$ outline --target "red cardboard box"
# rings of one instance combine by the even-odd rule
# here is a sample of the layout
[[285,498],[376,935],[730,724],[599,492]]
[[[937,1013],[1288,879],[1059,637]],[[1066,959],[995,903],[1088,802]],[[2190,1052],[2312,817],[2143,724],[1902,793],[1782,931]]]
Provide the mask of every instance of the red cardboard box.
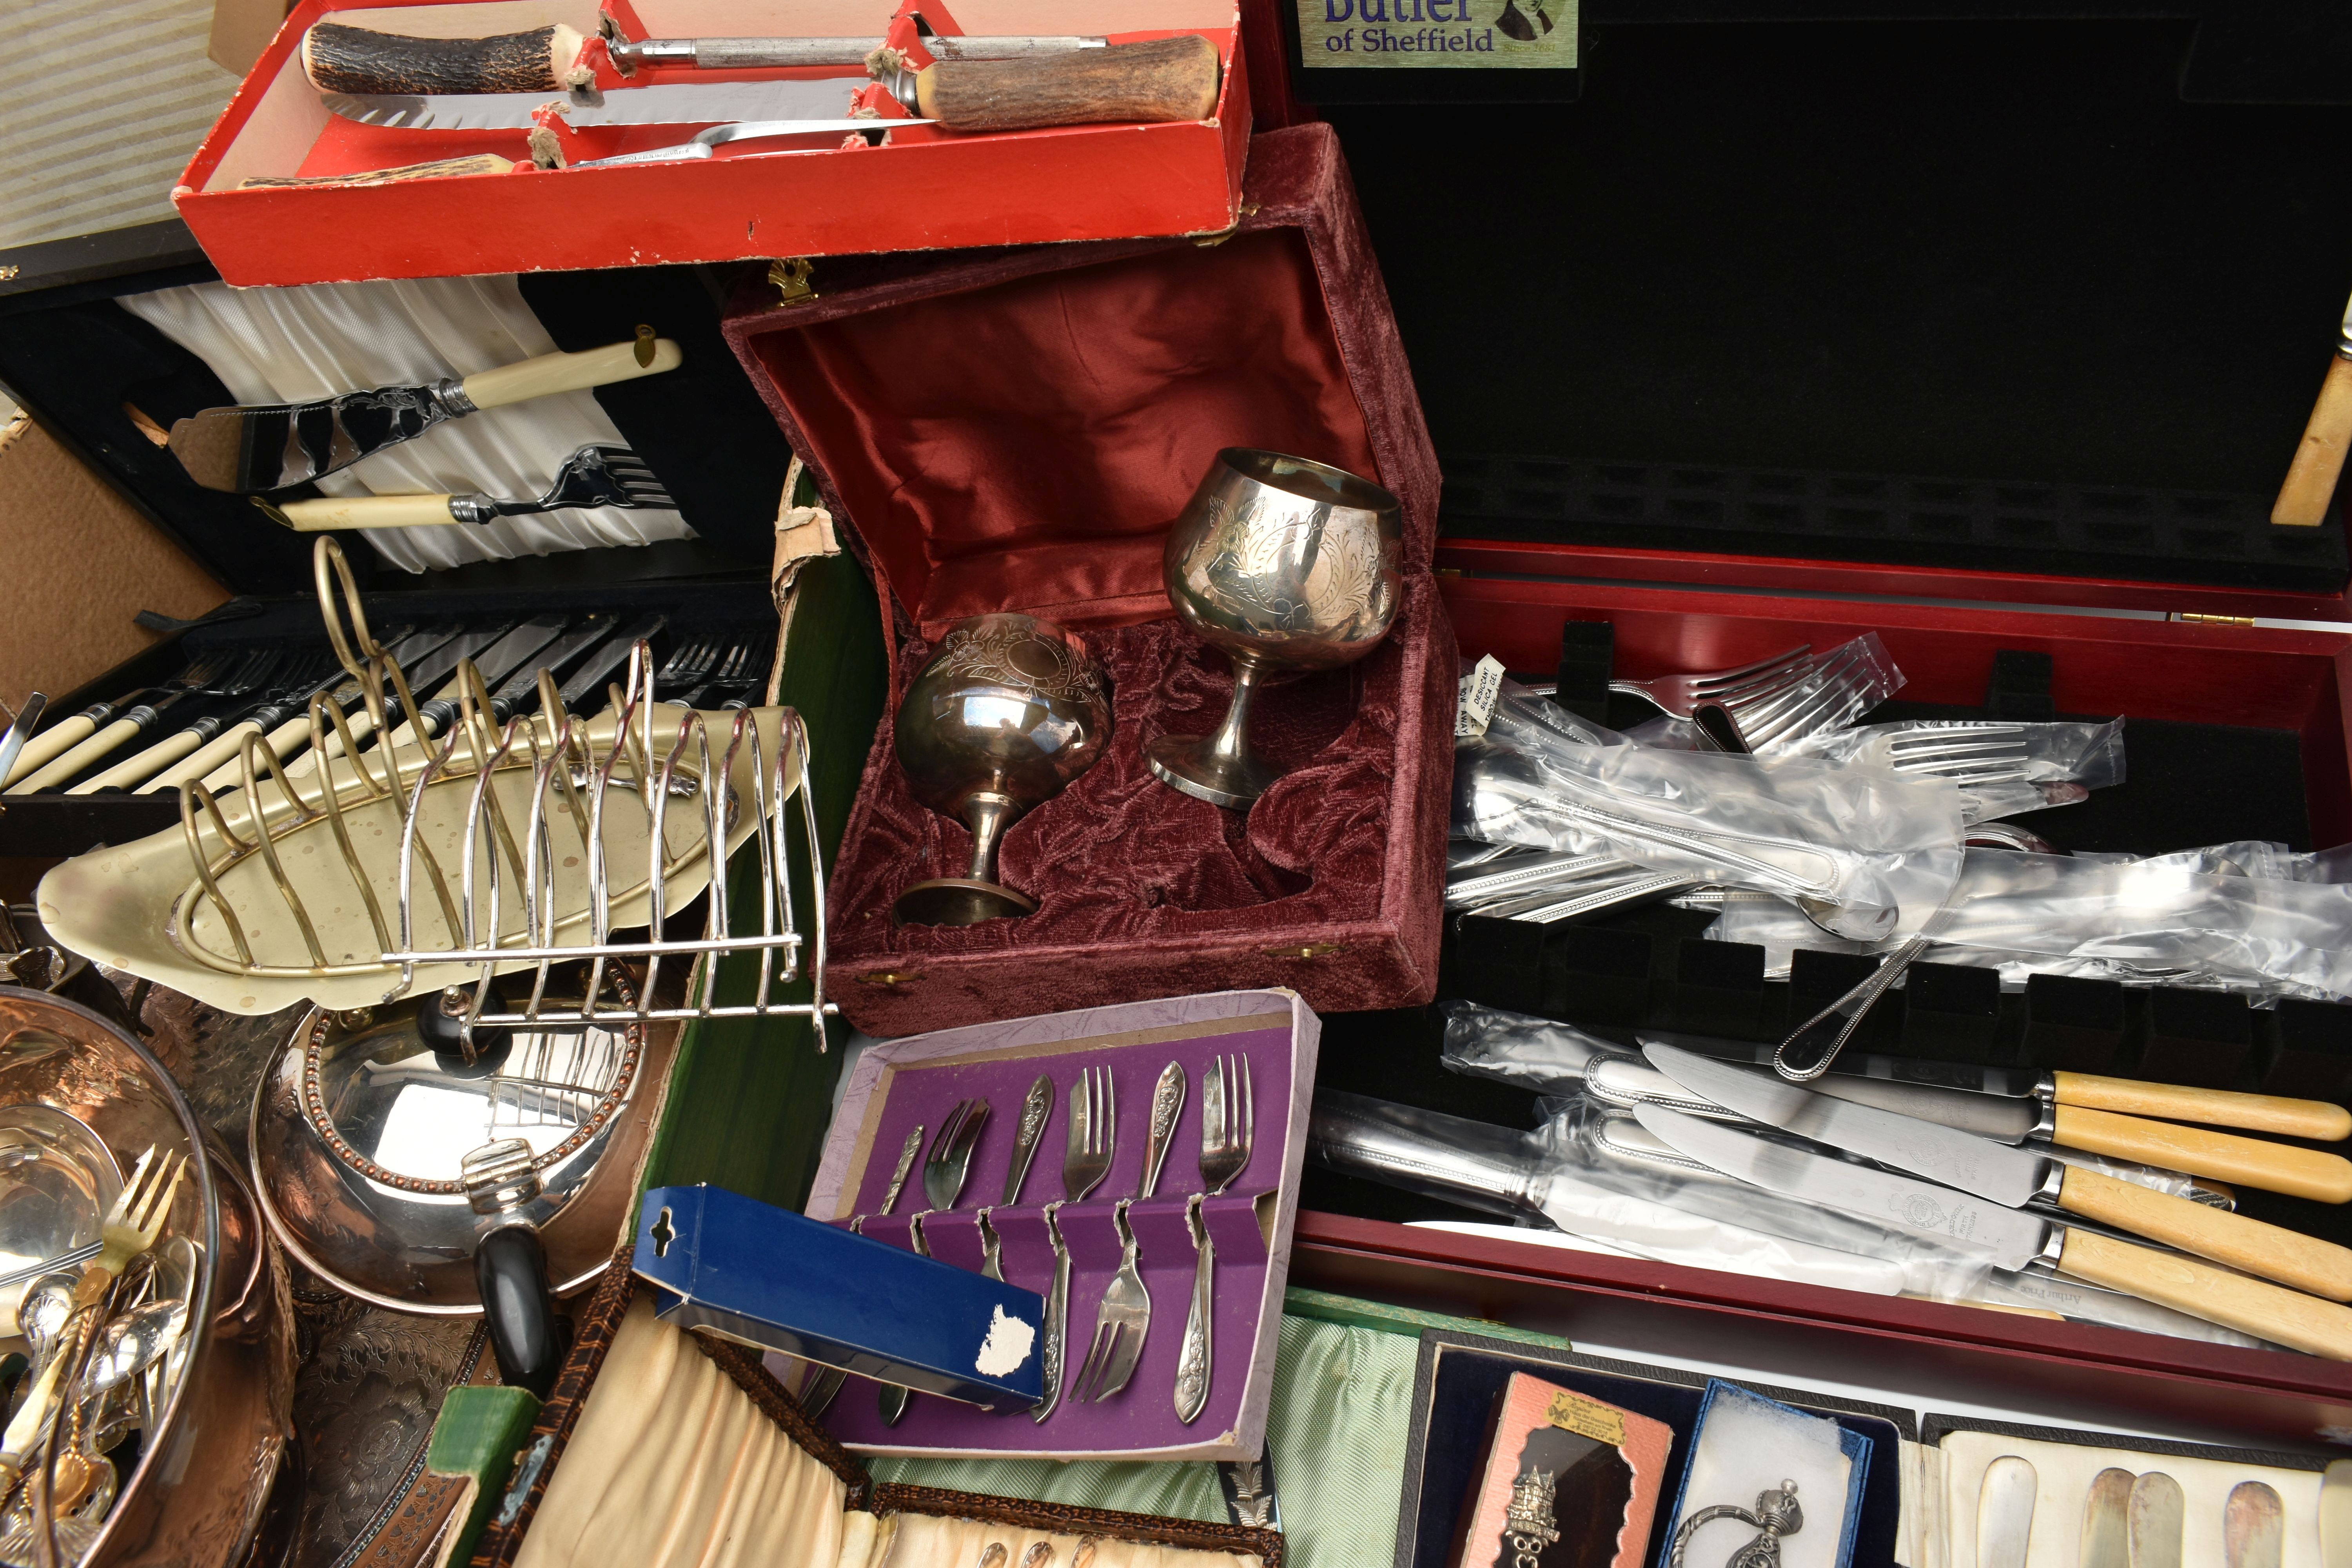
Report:
[[[490,0],[354,6],[301,0],[236,94],[173,193],[179,212],[228,283],[242,286],[569,269],[1223,232],[1234,224],[1251,121],[1247,77],[1233,0],[613,0],[609,7],[632,37],[887,36],[923,64],[913,19],[919,10],[938,34],[1089,34],[1122,42],[1194,32],[1215,41],[1224,63],[1216,113],[1207,121],[964,134],[900,123],[879,147],[838,133],[738,143],[699,161],[341,184],[239,188],[247,178],[342,175],[487,153],[528,160],[525,130],[416,131],[360,125],[331,115],[301,71],[297,54],[304,32],[320,18],[415,36],[483,37],[562,22],[593,36],[598,0]],[[699,126],[663,125],[569,132],[567,156],[575,162],[686,142]],[[842,67],[734,73],[729,79],[844,76],[843,113],[856,100],[894,118],[905,113],[861,73]],[[642,68],[630,85],[710,79],[712,74],[676,67]]]
[[[1237,232],[1215,244],[1102,244],[818,265],[815,300],[778,306],[771,289],[739,297],[725,331],[793,446],[822,475],[825,500],[874,571],[891,622],[895,701],[946,626],[984,611],[1024,610],[1078,629],[1112,676],[1115,729],[1105,760],[1006,835],[999,874],[1041,903],[1034,915],[962,928],[892,927],[888,905],[906,885],[970,859],[968,831],[912,800],[882,725],[829,886],[829,958],[844,1012],[864,1030],[895,1036],[1031,1013],[1187,994],[1207,974],[1227,988],[1288,986],[1318,1010],[1389,1007],[1427,1001],[1435,985],[1456,672],[1454,642],[1430,568],[1439,485],[1434,456],[1335,134],[1310,124],[1256,138]],[[1225,811],[1162,785],[1142,763],[1145,738],[1212,730],[1231,692],[1231,667],[1176,622],[1160,584],[1164,536],[1219,449],[1238,444],[1282,449],[1376,479],[1402,500],[1405,588],[1391,636],[1358,665],[1265,690],[1252,736],[1269,759],[1294,769],[1247,812]]]

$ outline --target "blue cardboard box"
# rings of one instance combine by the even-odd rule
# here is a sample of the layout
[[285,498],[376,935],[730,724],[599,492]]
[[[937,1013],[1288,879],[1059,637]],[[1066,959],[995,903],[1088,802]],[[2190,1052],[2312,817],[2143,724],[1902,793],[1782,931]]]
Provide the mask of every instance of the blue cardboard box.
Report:
[[1029,1407],[1042,1399],[1043,1296],[710,1185],[649,1188],[640,1208],[633,1270],[656,1289],[656,1313],[667,1322],[844,1369],[856,1374],[980,1405]]

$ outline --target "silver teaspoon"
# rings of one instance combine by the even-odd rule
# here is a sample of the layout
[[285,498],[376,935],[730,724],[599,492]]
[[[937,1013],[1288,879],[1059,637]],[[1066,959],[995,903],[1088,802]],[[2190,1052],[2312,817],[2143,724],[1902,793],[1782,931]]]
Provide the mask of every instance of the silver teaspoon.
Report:
[[132,1309],[106,1324],[85,1371],[85,1386],[89,1393],[104,1393],[130,1380],[164,1354],[177,1339],[186,1320],[186,1302],[177,1300],[157,1300]]

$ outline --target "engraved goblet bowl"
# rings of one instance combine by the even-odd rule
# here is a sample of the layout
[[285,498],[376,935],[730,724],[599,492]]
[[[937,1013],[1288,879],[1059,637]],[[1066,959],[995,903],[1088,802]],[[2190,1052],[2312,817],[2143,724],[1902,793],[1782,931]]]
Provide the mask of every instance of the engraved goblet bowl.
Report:
[[1224,652],[1234,665],[1235,691],[1218,730],[1207,736],[1160,735],[1148,742],[1145,759],[1156,776],[1175,788],[1222,806],[1244,806],[1268,789],[1280,773],[1252,752],[1245,734],[1255,692],[1270,674],[1334,668],[1365,657],[1389,632],[1401,601],[1402,505],[1394,495],[1373,482],[1319,462],[1262,449],[1223,449],[1170,533],[1164,558],[1165,587],[1180,618],[1202,640]]
[[1073,633],[1051,621],[1009,612],[972,617],[951,627],[908,690],[895,720],[895,751],[914,795],[923,805],[965,822],[974,839],[969,875],[925,880],[907,889],[893,904],[893,920],[899,924],[961,925],[1034,912],[1036,900],[998,881],[995,863],[1004,831],[1028,812],[1055,795],[1100,759],[1113,727],[1108,677]]

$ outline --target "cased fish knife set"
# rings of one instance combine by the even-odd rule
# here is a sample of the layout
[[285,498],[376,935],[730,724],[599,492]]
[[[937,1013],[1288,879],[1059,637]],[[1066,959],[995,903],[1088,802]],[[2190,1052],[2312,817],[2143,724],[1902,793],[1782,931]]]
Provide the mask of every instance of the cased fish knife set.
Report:
[[[113,98],[75,96],[87,49],[40,5],[26,26],[39,169],[1,172],[0,519],[25,577],[0,655],[0,1563],[277,1568],[667,1568],[739,1563],[858,1568],[2352,1568],[2352,567],[2337,481],[2352,438],[2352,210],[2330,202],[2347,95],[2315,70],[2341,20],[2304,0],[2188,26],[2097,1],[2059,21],[1467,0],[1349,13],[1278,0],[216,1],[210,130],[166,150],[162,0],[124,0]],[[53,152],[82,115],[110,127],[86,166]]]

